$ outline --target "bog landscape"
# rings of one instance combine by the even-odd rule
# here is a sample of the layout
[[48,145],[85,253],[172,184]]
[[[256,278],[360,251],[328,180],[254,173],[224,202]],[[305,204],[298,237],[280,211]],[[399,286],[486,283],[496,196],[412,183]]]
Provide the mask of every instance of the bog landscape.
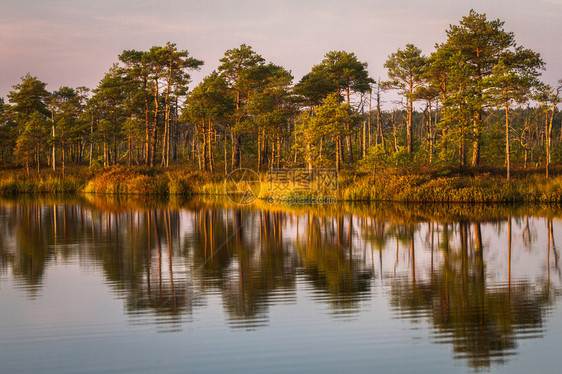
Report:
[[[244,167],[260,173],[275,168],[332,168],[341,172],[342,200],[391,200],[479,202],[522,201],[559,202],[562,198],[558,174],[562,134],[559,107],[562,84],[550,87],[539,79],[545,66],[539,54],[517,44],[515,35],[504,29],[502,20],[488,20],[485,15],[473,11],[446,30],[447,40],[427,57],[412,43],[401,47],[388,57],[385,66],[389,79],[384,81],[371,79],[366,63],[360,61],[353,52],[331,51],[296,84],[289,69],[267,61],[247,44],[226,51],[215,70],[190,91],[190,72],[205,64],[171,42],[145,51],[123,50],[97,87],[62,87],[53,92],[46,91],[46,83],[28,73],[1,104],[0,148],[1,156],[0,194],[6,195],[22,192],[93,192],[164,195],[212,192],[231,171]],[[403,105],[388,111],[381,108],[381,99],[390,91],[397,91]]]
[[[562,339],[562,276],[559,247],[562,237],[562,80],[547,83],[542,74],[561,67],[548,65],[531,44],[523,46],[503,21],[472,10],[441,31],[445,37],[426,53],[414,44],[397,45],[381,67],[372,68],[351,50],[330,50],[300,78],[247,43],[232,47],[217,61],[205,61],[174,41],[141,50],[123,49],[96,87],[62,87],[49,92],[48,83],[29,71],[0,102],[0,371],[8,373],[207,372],[381,372],[385,373],[460,372],[557,373],[562,363],[558,348]],[[196,81],[191,76],[209,64],[215,70]]]

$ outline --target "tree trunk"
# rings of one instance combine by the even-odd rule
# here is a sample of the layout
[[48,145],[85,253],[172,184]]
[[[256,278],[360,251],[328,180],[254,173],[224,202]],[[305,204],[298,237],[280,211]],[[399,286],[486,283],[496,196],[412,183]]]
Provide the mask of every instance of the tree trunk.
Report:
[[258,172],[261,171],[262,157],[262,142],[261,129],[258,129],[257,149],[257,154],[258,158],[257,167]]
[[[306,145],[306,156],[307,168],[308,170],[312,170],[312,161],[311,150],[311,146],[309,142],[307,142]],[[338,154],[336,151],[336,165],[337,163]],[[295,154],[295,162],[296,160],[296,152]]]
[[201,153],[200,151],[199,140],[198,138],[195,138],[195,140],[193,140],[197,142],[196,148],[197,158],[199,170],[202,170]]
[[[232,151],[232,170],[236,169],[240,167],[241,160],[240,149],[240,138],[241,136],[233,131],[231,131],[231,137],[232,143],[231,141]],[[236,91],[236,112],[238,113],[240,109],[241,99],[240,91]],[[235,128],[237,128],[242,118],[237,114],[235,122]]]
[[377,106],[376,127],[376,131],[377,131],[375,140],[375,144],[379,144],[379,136],[380,138],[381,144],[384,152],[385,147],[385,143],[383,133],[381,117],[381,107],[380,86],[380,79],[377,88],[377,92],[376,96]]
[[170,114],[171,110],[169,101],[171,84],[173,71],[173,60],[170,56],[168,67],[168,73],[166,89],[165,100],[165,124],[163,146],[163,152],[162,156],[163,160],[163,166],[167,167],[169,166],[170,148]]
[[212,121],[210,117],[208,121],[207,137],[208,137],[207,144],[207,148],[208,156],[209,170],[212,174],[214,171],[214,164],[213,160],[212,143]]
[[350,129],[350,124],[348,123],[347,122],[346,126],[348,134],[345,137],[346,141],[346,145],[348,154],[348,159],[349,167],[352,168],[354,160],[353,159],[353,152],[351,140]]
[[53,171],[56,171],[56,152],[55,135],[56,137],[55,130],[55,125],[54,114],[54,110],[51,110],[52,128],[52,142],[53,140],[52,149],[52,160],[51,162]]
[[206,120],[204,117],[201,124],[202,132],[203,150],[202,148],[203,158],[203,170],[208,171],[209,169],[208,151],[207,146],[208,148],[207,135]]
[[232,168],[233,170],[239,168],[241,163],[240,144],[241,139],[241,135],[240,135],[233,132],[231,133],[232,139]]
[[161,166],[163,167],[167,167],[168,165],[168,156],[169,148],[168,144],[169,144],[168,140],[169,136],[169,107],[168,109],[167,98],[166,100],[165,113],[164,128],[164,132],[162,142],[162,155]]
[[175,98],[174,119],[174,126],[175,132],[173,147],[173,159],[176,163],[178,160],[178,153],[180,134],[179,124],[178,119],[179,121],[178,104],[178,99],[177,94]]
[[276,133],[276,145],[277,149],[276,156],[277,156],[275,166],[278,170],[280,168],[281,156],[281,140],[279,134],[280,133]]
[[429,102],[428,105],[428,142],[429,164],[432,164],[433,158],[433,140],[432,111],[431,102]]
[[196,142],[196,129],[194,126],[190,139],[190,151],[189,158],[190,156],[190,161],[194,162],[196,161],[196,157],[195,152],[196,152],[195,148]]
[[[546,131],[546,142],[545,140],[546,148],[546,177],[549,178],[549,167],[551,160],[551,148],[552,130],[554,114],[554,112],[556,104],[553,104],[552,108],[552,112],[549,123],[548,123]],[[548,120],[548,112],[546,112],[546,116]]]
[[152,124],[151,142],[150,147],[150,166],[154,168],[156,157],[156,152],[157,138],[158,136],[157,119],[156,122]]
[[466,145],[465,132],[466,130],[464,125],[461,125],[461,135],[459,147],[459,157],[460,167],[463,168],[466,166]]
[[[348,161],[350,168],[353,166],[353,152],[351,140],[351,133],[350,124],[346,122],[346,127],[347,133],[345,136],[346,145],[348,156]],[[350,106],[350,88],[348,85],[346,88],[346,101],[348,106]],[[343,156],[342,159],[343,161]]]
[[367,135],[368,133],[367,142],[367,149],[371,147],[372,141],[372,111],[371,107],[372,103],[372,91],[370,88],[369,93],[369,109],[368,122]]
[[224,137],[224,174],[225,176],[228,175],[227,150],[227,139],[226,132],[225,130]]
[[128,141],[127,147],[128,145],[128,150],[127,154],[128,154],[127,166],[130,167],[132,162],[132,132],[130,128],[129,132]]
[[339,171],[340,169],[341,148],[341,141],[339,136],[337,136],[336,139],[336,170]]
[[90,145],[89,154],[89,166],[92,166],[93,160],[93,142],[94,124],[94,117],[93,114],[91,118],[90,133]]
[[164,132],[162,150],[162,166],[167,167],[169,166],[170,148],[170,112],[171,112],[169,100],[171,81],[172,70],[173,68],[172,64],[172,60],[170,59],[166,89],[165,100],[165,109]]
[[[407,133],[407,148],[408,154],[411,154],[413,150],[412,139],[412,135],[413,127],[412,123],[413,109],[413,101],[410,96],[408,102],[408,112]],[[412,95],[412,88],[410,88],[410,95]]]
[[[367,125],[366,121],[363,121],[362,128],[362,153],[361,157],[364,158],[365,158],[366,154],[367,132]],[[369,115],[370,117],[370,112]]]
[[117,139],[115,134],[114,133],[113,140],[113,165],[117,165],[118,164],[120,148],[119,147],[119,143]]
[[65,147],[66,149],[64,142],[61,146],[62,156],[62,174],[64,177],[65,173],[65,166],[66,162],[65,157],[66,159]]
[[39,147],[36,147],[35,149],[35,153],[37,169],[37,174],[41,173],[40,172],[40,160],[39,151]]
[[[144,103],[145,109],[144,107],[145,117],[145,156],[145,163],[148,167],[150,164],[150,135],[151,133],[149,115],[149,100],[148,95],[145,94],[144,99]],[[147,80],[148,79],[144,78],[143,82],[145,93],[147,89]]]
[[505,105],[505,128],[506,134],[505,132],[506,148],[506,161],[507,177],[507,181],[510,181],[511,174],[510,165],[510,146],[509,125],[509,105],[507,102]]
[[481,113],[482,112],[478,111],[474,122],[474,134],[473,147],[472,166],[476,166],[479,165],[480,161],[480,156],[481,130],[480,126],[481,120]]
[[343,147],[342,142],[343,138],[342,136],[338,136],[339,148],[338,147],[339,161],[339,165],[341,169],[341,165],[344,161]]
[[394,148],[394,153],[398,152],[397,137],[397,132],[395,120],[395,111],[393,111],[392,114],[391,118],[391,122],[393,127]]
[[103,147],[103,153],[104,167],[106,167],[108,166],[107,149],[107,142],[104,136]]
[[154,121],[152,125],[150,151],[150,162],[149,166],[152,167],[155,165],[155,153],[157,138],[157,130],[158,124],[159,106],[158,99],[159,93],[158,76],[158,72],[156,72],[154,82],[154,106],[155,104],[154,112]]

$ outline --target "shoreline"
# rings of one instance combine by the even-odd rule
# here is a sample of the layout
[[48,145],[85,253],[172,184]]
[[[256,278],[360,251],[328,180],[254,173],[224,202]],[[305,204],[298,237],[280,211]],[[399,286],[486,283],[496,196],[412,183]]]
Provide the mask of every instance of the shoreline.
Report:
[[[342,172],[338,178],[338,188],[333,197],[338,202],[390,202],[423,204],[464,203],[479,204],[497,203],[536,204],[562,204],[562,176],[552,176],[548,178],[532,173],[514,178],[508,182],[501,176],[488,173],[473,175],[454,174],[444,175],[434,172],[413,173],[380,171],[376,174],[361,174],[350,172]],[[83,194],[147,196],[159,197],[176,196],[225,196],[225,175],[212,175],[179,167],[166,170],[154,168],[134,167],[122,167],[100,168],[77,167],[70,170],[63,176],[50,170],[44,170],[39,174],[26,175],[19,169],[0,171],[0,196],[36,195],[43,194]],[[287,200],[314,199],[320,195],[318,191],[297,192],[291,190],[286,193]],[[273,195],[265,186],[258,195],[261,200],[266,200]]]

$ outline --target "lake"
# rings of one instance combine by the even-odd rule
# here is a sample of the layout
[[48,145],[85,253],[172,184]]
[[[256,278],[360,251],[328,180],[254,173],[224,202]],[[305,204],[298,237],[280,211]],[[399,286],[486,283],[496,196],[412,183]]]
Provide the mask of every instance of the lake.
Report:
[[455,372],[560,373],[562,333],[560,246],[562,242],[562,209],[555,207],[519,207],[479,205],[332,204],[315,206],[282,206],[262,202],[246,207],[215,199],[173,201],[118,200],[91,196],[61,199],[47,197],[0,200],[0,372],[5,373],[285,373],[289,372],[356,373],[450,373]]

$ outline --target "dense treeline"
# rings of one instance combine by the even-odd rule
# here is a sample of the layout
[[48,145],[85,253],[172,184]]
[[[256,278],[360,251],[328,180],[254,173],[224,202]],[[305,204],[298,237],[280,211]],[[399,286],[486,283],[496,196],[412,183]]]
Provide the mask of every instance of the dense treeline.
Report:
[[[544,65],[538,53],[518,45],[513,34],[504,30],[502,20],[487,20],[485,15],[472,11],[458,23],[449,27],[446,40],[428,56],[410,43],[389,56],[385,64],[389,80],[381,82],[370,78],[366,62],[361,62],[353,52],[331,51],[298,82],[294,83],[290,70],[267,61],[246,44],[226,51],[217,68],[189,92],[190,74],[204,63],[170,43],[145,51],[125,50],[95,89],[62,87],[53,92],[47,91],[45,83],[29,74],[9,93],[7,102],[0,100],[0,164],[6,166],[18,164],[29,170],[48,166],[64,173],[66,165],[141,165],[166,167],[179,163],[201,170],[224,173],[242,166],[260,170],[283,167],[332,167],[369,172],[378,168],[442,165],[455,166],[504,165],[509,180],[511,164],[545,168],[548,177],[549,165],[562,161],[558,146],[562,141],[561,117],[557,106],[562,85],[551,87],[538,80]],[[402,106],[392,110],[383,110],[383,103],[390,90],[398,91]]]

